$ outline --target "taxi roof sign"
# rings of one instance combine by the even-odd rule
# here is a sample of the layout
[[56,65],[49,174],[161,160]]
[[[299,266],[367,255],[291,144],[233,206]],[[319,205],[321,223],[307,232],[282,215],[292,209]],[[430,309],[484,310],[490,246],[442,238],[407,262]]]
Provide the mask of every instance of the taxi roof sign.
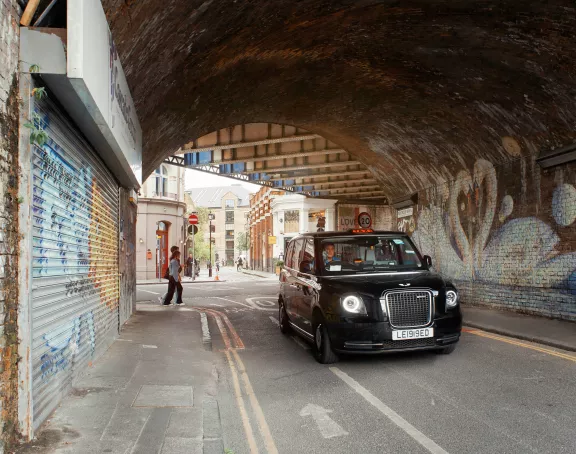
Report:
[[357,234],[374,233],[374,230],[372,229],[353,229],[349,231],[351,232],[349,233]]

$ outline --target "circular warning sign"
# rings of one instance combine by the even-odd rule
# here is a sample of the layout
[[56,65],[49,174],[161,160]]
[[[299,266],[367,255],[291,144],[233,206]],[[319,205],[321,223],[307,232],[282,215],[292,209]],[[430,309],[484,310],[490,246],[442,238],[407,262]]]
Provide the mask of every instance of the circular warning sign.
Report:
[[194,214],[191,214],[188,219],[190,225],[194,225],[198,224],[198,216]]
[[370,228],[372,224],[372,219],[370,214],[366,212],[363,212],[358,215],[358,223],[361,229],[362,228]]

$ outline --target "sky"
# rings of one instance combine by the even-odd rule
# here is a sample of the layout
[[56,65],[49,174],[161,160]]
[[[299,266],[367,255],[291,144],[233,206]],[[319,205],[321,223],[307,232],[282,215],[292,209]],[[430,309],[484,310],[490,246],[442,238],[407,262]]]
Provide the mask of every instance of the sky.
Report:
[[261,186],[217,175],[190,169],[186,169],[185,178],[185,191],[194,188],[200,188],[220,186],[228,186],[234,184],[239,184],[241,185],[251,192],[257,192],[261,187]]

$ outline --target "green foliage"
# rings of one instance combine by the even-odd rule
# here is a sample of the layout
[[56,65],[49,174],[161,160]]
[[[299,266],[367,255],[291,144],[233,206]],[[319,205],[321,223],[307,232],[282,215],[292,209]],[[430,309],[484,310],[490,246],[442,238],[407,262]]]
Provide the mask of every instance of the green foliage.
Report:
[[29,68],[29,72],[32,73],[39,73],[40,69],[39,65],[35,64],[32,64]]
[[44,130],[42,126],[42,120],[39,114],[33,112],[32,120],[26,122],[23,126],[31,130],[30,135],[30,143],[35,144],[41,147],[47,142],[48,138],[48,134]]
[[249,250],[250,246],[250,235],[246,232],[239,232],[236,236],[236,248],[239,252],[240,255],[244,252]]
[[284,267],[284,261],[282,260],[277,260],[276,262],[276,266],[282,267],[283,265]]
[[198,229],[198,233],[194,236],[195,246],[195,258],[198,260],[205,261],[209,260],[210,256],[210,249],[208,241],[205,238],[205,234],[208,233],[209,228],[208,223],[208,214],[209,210],[203,207],[199,207],[196,209],[199,221],[197,225]]
[[43,87],[37,87],[32,90],[32,94],[37,100],[41,100],[48,96],[45,88]]

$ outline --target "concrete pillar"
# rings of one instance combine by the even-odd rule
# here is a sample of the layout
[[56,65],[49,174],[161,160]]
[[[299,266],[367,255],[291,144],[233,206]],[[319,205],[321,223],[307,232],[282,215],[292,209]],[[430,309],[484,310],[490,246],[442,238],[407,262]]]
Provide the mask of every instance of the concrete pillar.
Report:
[[326,222],[326,226],[325,230],[328,231],[332,231],[336,230],[335,220],[336,212],[335,207],[330,207],[332,208],[327,208],[325,212]]
[[307,208],[302,208],[300,212],[299,226],[299,231],[300,233],[304,233],[308,232],[308,221],[309,209]]

